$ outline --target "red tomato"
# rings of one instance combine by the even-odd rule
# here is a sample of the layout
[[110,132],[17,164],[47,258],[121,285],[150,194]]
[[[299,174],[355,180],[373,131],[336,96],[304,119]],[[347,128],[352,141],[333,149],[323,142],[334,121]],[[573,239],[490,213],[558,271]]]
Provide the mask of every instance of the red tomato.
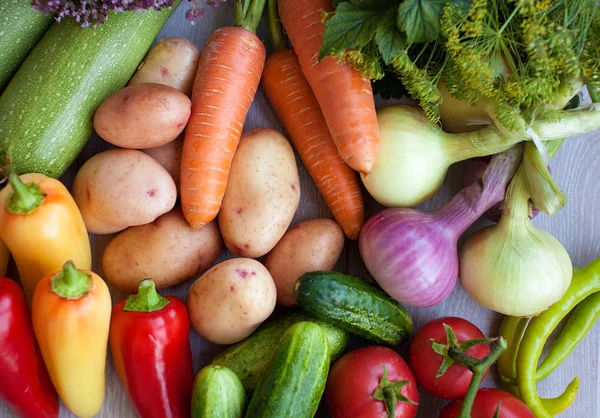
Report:
[[[387,372],[387,379],[391,382],[408,381],[408,384],[401,387],[400,394],[413,402],[417,403],[419,398],[418,389],[412,372],[407,364],[398,353],[388,348],[377,346],[371,346],[351,351],[335,362],[329,374],[326,391],[326,401],[333,418],[387,418],[386,408],[383,401],[377,400],[372,397],[380,385],[384,372],[384,365]],[[395,418],[411,418],[415,417],[418,405],[400,401],[396,403]]]
[[[497,389],[490,388],[488,389],[482,389],[478,391],[474,402],[471,414],[471,418],[493,418],[499,405],[500,406],[498,418],[535,418],[535,416],[527,406],[523,402],[513,395],[507,392]],[[439,418],[457,418],[460,412],[461,404],[457,401],[453,401],[446,406],[442,411]]]
[[[458,343],[474,339],[484,338],[484,334],[473,324],[461,318],[451,317],[446,317],[434,320],[421,327],[415,334],[409,348],[409,363],[420,386],[436,397],[452,400],[462,397],[466,394],[472,377],[472,371],[457,364],[453,364],[442,376],[436,379],[437,373],[442,363],[443,357],[433,351],[431,339],[440,344],[446,344],[446,332],[443,324],[453,327]],[[484,359],[490,352],[489,344],[481,344],[469,348],[465,353],[472,358]]]

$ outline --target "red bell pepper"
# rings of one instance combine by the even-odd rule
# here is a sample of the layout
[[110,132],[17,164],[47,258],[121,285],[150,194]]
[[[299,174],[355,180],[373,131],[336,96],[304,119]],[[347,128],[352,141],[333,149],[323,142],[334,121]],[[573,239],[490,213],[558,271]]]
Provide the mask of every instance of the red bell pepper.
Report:
[[8,405],[19,418],[43,418],[58,417],[59,411],[58,397],[52,384],[35,338],[29,310],[23,291],[15,281],[0,276],[0,399]]
[[154,282],[150,278],[140,282],[138,294],[121,301],[113,307],[109,339],[115,368],[129,398],[140,418],[190,418],[191,408],[191,397],[194,377],[191,350],[189,339],[190,325],[187,310],[184,303],[175,296],[162,297],[156,291]]

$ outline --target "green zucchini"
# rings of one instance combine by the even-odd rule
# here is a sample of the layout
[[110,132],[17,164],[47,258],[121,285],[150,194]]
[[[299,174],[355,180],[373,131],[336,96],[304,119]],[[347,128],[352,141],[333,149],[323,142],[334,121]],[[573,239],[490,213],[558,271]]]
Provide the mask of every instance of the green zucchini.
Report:
[[272,359],[263,373],[253,394],[245,418],[312,418],[316,412],[324,390],[329,368],[328,342],[323,329],[318,325],[312,322],[300,322],[295,324],[286,331],[275,349]]
[[33,11],[30,0],[0,0],[0,92],[7,85],[13,75],[35,45],[46,31],[52,22],[52,18],[41,13]]
[[82,150],[93,131],[93,116],[96,109],[108,96],[125,85],[133,74],[165,22],[173,12],[175,7],[157,12],[153,10],[137,12],[111,13],[104,24],[94,28],[81,28],[77,22],[69,18],[53,24],[23,63],[0,98],[0,154],[7,154],[11,157],[14,169],[19,173],[42,173],[52,177],[60,177]]
[[325,333],[328,340],[331,361],[335,360],[344,350],[350,336],[346,331],[322,321],[318,320],[306,313],[300,311],[285,315],[262,325],[249,337],[237,344],[229,348],[214,359],[212,363],[230,368],[239,378],[248,392],[254,390],[263,371],[269,362],[277,344],[285,332],[294,324],[304,321],[311,321],[320,325]]
[[328,322],[352,333],[380,344],[387,344],[391,346],[399,345],[409,337],[413,329],[412,319],[406,309],[380,289],[365,281],[355,277],[336,272],[311,272],[303,275],[295,284],[295,294],[299,305],[305,310],[321,320]]
[[246,394],[241,382],[239,379],[232,371],[225,367],[213,365],[209,365],[201,370],[195,378],[192,398],[191,413],[191,418],[239,418],[243,417],[246,404]]

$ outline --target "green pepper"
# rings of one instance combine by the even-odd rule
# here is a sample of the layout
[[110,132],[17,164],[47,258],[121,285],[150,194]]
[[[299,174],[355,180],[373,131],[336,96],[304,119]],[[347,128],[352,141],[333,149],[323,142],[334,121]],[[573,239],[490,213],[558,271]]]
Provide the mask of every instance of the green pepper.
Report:
[[536,380],[539,381],[545,378],[557,368],[570,354],[577,345],[589,332],[600,315],[600,292],[596,292],[588,297],[576,306],[562,331],[550,349],[547,355],[540,365],[537,369]]
[[[503,388],[519,398],[519,391],[516,380],[516,362],[519,349],[529,318],[521,318],[506,316],[501,324],[500,335],[508,342],[508,348],[497,361],[498,370]],[[557,415],[567,409],[575,399],[579,388],[579,378],[575,378],[567,387],[563,393],[555,398],[540,398],[540,401],[545,409],[553,415]]]
[[[582,269],[575,271],[570,287],[560,301],[556,303],[529,322],[519,348],[516,363],[516,376],[521,399],[525,402],[538,418],[552,418],[551,414],[544,406],[538,394],[536,385],[537,365],[545,343],[548,338],[563,319],[583,300],[592,294],[600,291],[600,257]],[[572,381],[570,387],[578,386],[578,382]]]

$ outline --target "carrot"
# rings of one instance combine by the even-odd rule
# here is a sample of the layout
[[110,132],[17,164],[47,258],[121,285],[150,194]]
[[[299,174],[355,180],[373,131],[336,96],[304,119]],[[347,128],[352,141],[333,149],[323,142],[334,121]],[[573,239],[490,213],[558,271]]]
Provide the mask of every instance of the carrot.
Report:
[[350,239],[357,239],[364,221],[364,207],[357,174],[341,158],[330,134],[317,101],[308,83],[301,70],[296,54],[291,49],[285,49],[270,55],[267,59],[262,80],[264,89],[279,118],[309,173],[312,177],[336,220]]
[[298,57],[301,67],[317,99],[340,155],[352,168],[368,176],[375,162],[378,150],[379,134],[374,99],[370,82],[354,69],[332,57],[327,57],[319,62],[318,58],[322,44],[322,38],[324,31],[323,12],[333,12],[332,0],[279,0],[279,15]]
[[184,215],[191,226],[197,229],[213,220],[219,211],[228,180],[231,163],[240,139],[245,119],[258,87],[266,56],[264,45],[255,33],[266,0],[238,1],[236,3],[237,18],[236,27],[223,27],[214,32],[205,45],[199,61],[199,65],[192,91],[192,113],[186,128],[181,163],[180,196]]

